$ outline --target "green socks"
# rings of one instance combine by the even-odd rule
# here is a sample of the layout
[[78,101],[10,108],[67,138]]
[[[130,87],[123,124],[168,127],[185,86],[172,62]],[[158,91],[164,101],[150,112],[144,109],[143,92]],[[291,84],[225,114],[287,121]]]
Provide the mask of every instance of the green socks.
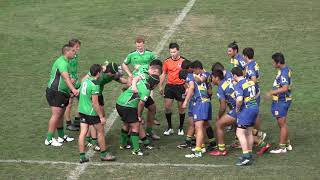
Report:
[[130,138],[132,143],[133,149],[134,151],[138,151],[140,149],[139,142],[139,134],[135,132],[132,132]]
[[150,136],[152,133],[152,127],[147,127],[146,130],[146,131]]
[[102,158],[106,156],[107,155],[107,151],[105,150],[106,151],[101,151],[100,154],[100,158]]
[[52,140],[54,133],[55,132],[48,132],[47,135],[47,139],[48,141]]
[[126,146],[128,141],[128,132],[122,129],[121,132],[120,139],[120,143],[122,146]]
[[62,127],[58,128],[57,127],[58,136],[62,138],[63,138],[65,134],[64,133],[64,128]]
[[85,157],[85,153],[83,152],[84,153],[80,153],[80,159],[84,159]]

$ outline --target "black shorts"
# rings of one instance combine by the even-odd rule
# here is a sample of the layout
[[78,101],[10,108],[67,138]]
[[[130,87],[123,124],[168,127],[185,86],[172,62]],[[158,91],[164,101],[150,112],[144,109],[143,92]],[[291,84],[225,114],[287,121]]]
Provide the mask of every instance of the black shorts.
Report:
[[67,105],[68,107],[70,95],[69,94],[47,88],[46,91],[46,98],[49,105],[49,106],[54,107],[56,107],[65,108]]
[[139,121],[138,119],[137,110],[136,108],[128,107],[126,107],[116,104],[116,108],[118,113],[121,118],[121,120],[125,123],[134,123]]
[[103,95],[99,95],[98,98],[98,102],[100,106],[104,106],[104,99]]
[[80,116],[80,123],[84,123],[89,125],[93,125],[96,124],[101,123],[99,116],[93,116],[87,115],[80,113],[79,112]]
[[164,91],[164,98],[173,99],[174,99],[180,102],[184,101],[185,97],[185,88],[183,84],[179,85],[166,84]]
[[145,103],[144,107],[147,108],[155,103],[152,97],[150,95]]

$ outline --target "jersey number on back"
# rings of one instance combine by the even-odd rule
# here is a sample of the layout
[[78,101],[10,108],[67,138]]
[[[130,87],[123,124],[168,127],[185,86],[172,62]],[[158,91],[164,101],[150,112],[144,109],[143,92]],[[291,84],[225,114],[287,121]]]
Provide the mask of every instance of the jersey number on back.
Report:
[[256,96],[256,93],[255,86],[251,86],[247,88],[249,89],[248,90],[250,94],[251,99],[252,98]]
[[81,93],[84,95],[86,95],[87,83],[88,82],[83,82],[81,90]]

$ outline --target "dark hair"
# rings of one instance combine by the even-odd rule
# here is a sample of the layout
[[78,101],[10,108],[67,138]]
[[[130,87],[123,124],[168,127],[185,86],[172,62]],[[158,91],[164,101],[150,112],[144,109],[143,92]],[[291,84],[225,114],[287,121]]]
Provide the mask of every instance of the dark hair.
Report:
[[152,66],[157,65],[161,67],[162,67],[162,61],[158,59],[154,59],[156,60],[152,60],[149,65]]
[[101,73],[102,68],[103,67],[99,64],[93,64],[92,66],[91,64],[90,71],[91,76],[96,76],[100,71]]
[[241,68],[239,67],[234,67],[231,71],[231,72],[233,75],[237,75],[238,77],[243,76],[243,72]]
[[76,45],[77,44],[81,45],[81,41],[78,39],[74,38],[74,39],[69,40],[68,44],[72,47]]
[[179,45],[176,43],[170,43],[169,45],[169,49],[174,49],[175,47],[178,51],[179,49]]
[[279,52],[275,53],[272,55],[272,58],[276,64],[280,63],[281,64],[285,64],[285,59],[283,54]]
[[254,55],[254,51],[253,48],[249,47],[248,47],[244,49],[243,50],[243,55],[248,57],[249,59],[253,59]]
[[188,70],[186,69],[182,69],[179,73],[179,79],[184,80],[186,80],[188,74]]
[[183,69],[189,69],[191,66],[192,62],[186,59],[182,62],[181,67]]
[[116,74],[118,71],[118,65],[116,63],[112,62],[108,63],[108,65],[106,67],[105,73],[111,72],[109,73]]
[[66,45],[63,45],[62,50],[61,48],[62,54],[65,54],[65,52],[70,50],[70,49],[73,47],[68,44],[64,44]]
[[192,62],[191,67],[194,68],[198,68],[203,69],[203,66],[201,62],[197,60],[196,60]]
[[148,89],[152,90],[160,81],[160,77],[157,75],[150,75],[148,79],[147,78],[147,82],[149,86],[149,88]]
[[212,72],[212,77],[217,77],[220,79],[218,80],[223,80],[224,79],[224,75],[222,70],[216,70]]
[[237,50],[238,53],[239,51],[239,49],[236,41],[234,41],[228,45],[228,48],[232,48],[233,50]]
[[158,65],[154,65],[150,66],[150,68],[155,69],[157,69],[159,72],[159,74],[162,74],[162,67]]
[[140,36],[136,37],[136,38],[135,42],[138,43],[144,43],[145,41],[144,37],[143,36]]
[[211,68],[212,72],[217,70],[221,70],[221,71],[225,70],[224,66],[219,62],[216,62],[216,63],[212,65],[212,70]]

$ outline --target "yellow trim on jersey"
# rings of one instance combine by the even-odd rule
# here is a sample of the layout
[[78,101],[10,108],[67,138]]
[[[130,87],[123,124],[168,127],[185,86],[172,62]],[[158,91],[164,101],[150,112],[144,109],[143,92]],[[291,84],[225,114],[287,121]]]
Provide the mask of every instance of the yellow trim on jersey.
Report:
[[224,91],[229,85],[230,85],[228,81],[226,81],[221,85],[223,86],[221,86]]

